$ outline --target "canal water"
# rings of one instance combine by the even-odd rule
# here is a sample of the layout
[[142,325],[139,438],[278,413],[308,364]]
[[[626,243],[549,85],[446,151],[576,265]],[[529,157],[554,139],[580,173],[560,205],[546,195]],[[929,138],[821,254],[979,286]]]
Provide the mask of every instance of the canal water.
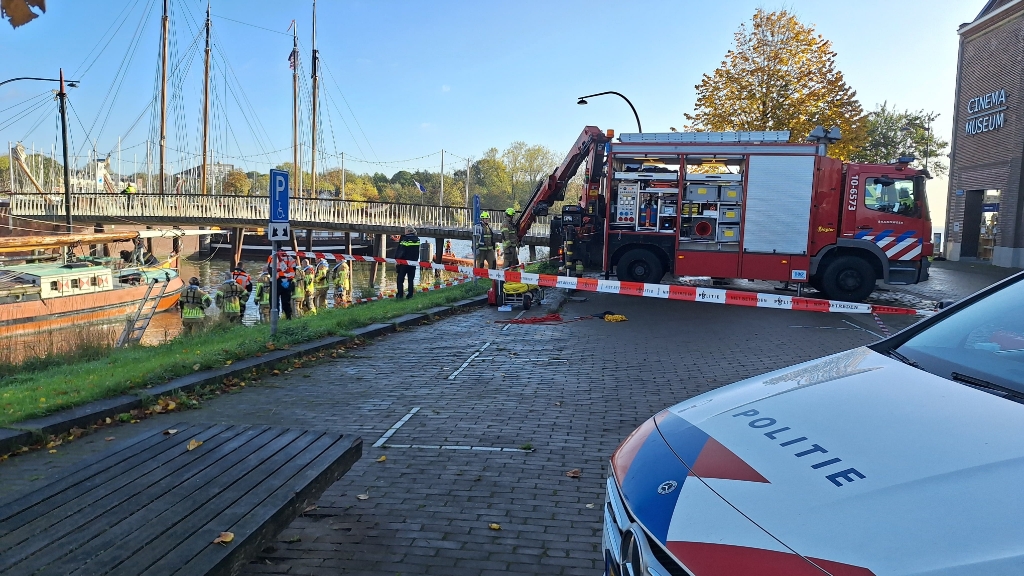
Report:
[[[89,340],[103,340],[113,345],[123,327],[122,322],[104,325],[92,325],[86,330],[76,327],[23,336],[0,343],[0,361],[17,362],[31,356],[39,356],[56,353],[76,345],[87,333]],[[180,259],[180,274],[186,285],[190,277],[199,277],[201,287],[213,297],[217,287],[230,273],[230,262],[215,252],[211,257],[201,258],[197,255]],[[352,262],[352,298],[373,297],[381,292],[395,289],[396,273],[393,265],[378,265],[376,277],[371,277],[372,263]],[[142,345],[157,345],[172,339],[181,332],[182,326],[179,311],[173,309],[154,316],[142,340]],[[433,284],[435,280],[443,282],[456,278],[457,273],[418,269],[415,281],[416,285]],[[242,267],[256,279],[267,264],[265,259],[247,259],[243,257]],[[452,240],[452,252],[459,258],[472,258],[471,242],[463,240]],[[258,309],[251,294],[243,324],[252,325],[259,323]],[[520,262],[528,261],[528,249],[524,248],[519,253]],[[538,247],[537,252],[539,258],[547,258],[547,249]],[[215,305],[207,313],[215,318],[219,313]],[[333,306],[332,298],[328,298],[328,305]]]

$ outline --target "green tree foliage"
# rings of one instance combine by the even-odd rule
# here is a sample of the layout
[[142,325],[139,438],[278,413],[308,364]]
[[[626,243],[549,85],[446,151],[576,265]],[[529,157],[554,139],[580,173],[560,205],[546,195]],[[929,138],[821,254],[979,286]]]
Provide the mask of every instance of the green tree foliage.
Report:
[[5,155],[0,157],[0,190],[7,190],[10,186],[10,156]]
[[248,195],[252,186],[252,182],[249,178],[246,173],[240,170],[232,170],[226,174],[222,187],[225,194],[232,195]]
[[927,158],[929,171],[936,175],[948,174],[948,166],[943,160],[948,142],[938,137],[930,130],[932,121],[939,115],[921,110],[916,111],[891,109],[886,101],[867,115],[867,143],[850,157],[855,161],[869,163],[889,163],[904,155],[911,155],[916,157],[913,167],[923,168]]
[[841,128],[843,139],[830,147],[830,155],[847,160],[866,140],[864,113],[854,91],[837,68],[832,43],[786,10],[771,12],[758,8],[749,26],[743,23],[735,34],[735,47],[727,53],[719,68],[710,74],[705,74],[697,87],[695,114],[685,114],[693,129],[711,131],[749,131],[790,130],[792,141],[802,141],[816,125]]

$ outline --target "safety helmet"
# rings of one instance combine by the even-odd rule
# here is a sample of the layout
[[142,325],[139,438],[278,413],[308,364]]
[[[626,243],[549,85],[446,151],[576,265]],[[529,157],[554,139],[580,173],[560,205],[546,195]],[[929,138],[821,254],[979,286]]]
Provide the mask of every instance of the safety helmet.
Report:
[[241,265],[234,267],[234,271],[239,272],[244,272],[244,270],[242,266]]
[[483,219],[489,219],[490,217],[489,212],[488,212],[485,211],[480,213],[480,218]]
[[513,208],[509,208],[504,212],[509,216],[514,216],[515,214],[515,209]]
[[304,270],[307,272],[312,272],[314,271],[314,267],[311,265],[307,265]]
[[191,277],[189,280],[189,285],[192,286],[199,286],[200,282],[198,278],[196,277]]

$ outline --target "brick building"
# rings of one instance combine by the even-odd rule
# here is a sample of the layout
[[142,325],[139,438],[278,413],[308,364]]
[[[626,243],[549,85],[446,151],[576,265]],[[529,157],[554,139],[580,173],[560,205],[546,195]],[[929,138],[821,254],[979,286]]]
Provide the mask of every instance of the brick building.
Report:
[[1021,103],[1024,96],[1024,0],[988,0],[974,21],[961,25],[958,31],[960,42],[948,198],[945,253],[952,260],[979,258],[1000,266],[1024,267],[1024,201],[1019,197],[1022,187],[1022,158],[1024,154],[1024,108]]

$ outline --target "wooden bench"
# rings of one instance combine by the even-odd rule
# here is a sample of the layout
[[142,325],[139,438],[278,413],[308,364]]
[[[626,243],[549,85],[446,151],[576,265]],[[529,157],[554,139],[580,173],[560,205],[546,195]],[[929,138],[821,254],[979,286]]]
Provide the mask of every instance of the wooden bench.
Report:
[[[220,575],[235,574],[359,459],[363,442],[337,434],[261,426],[237,426],[182,423],[169,427],[178,431],[171,436],[161,431],[142,436],[86,461],[53,482],[0,505],[0,574],[9,575]],[[226,545],[213,543],[222,532],[232,532],[235,538]],[[203,442],[189,451],[190,440]]]

